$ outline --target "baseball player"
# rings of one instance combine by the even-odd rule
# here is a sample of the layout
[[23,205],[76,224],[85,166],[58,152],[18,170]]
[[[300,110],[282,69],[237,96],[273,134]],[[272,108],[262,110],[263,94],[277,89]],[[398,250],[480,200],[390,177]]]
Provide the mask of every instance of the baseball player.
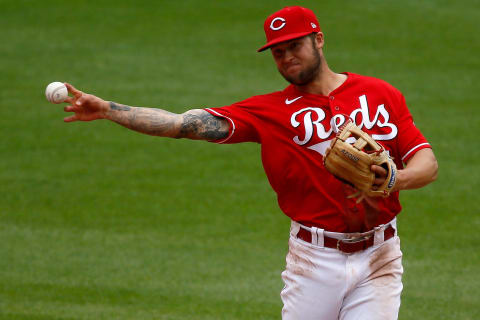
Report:
[[[270,184],[277,194],[279,207],[291,220],[290,238],[285,270],[282,275],[285,286],[281,293],[283,304],[282,319],[322,320],[345,319],[397,319],[402,288],[402,256],[395,217],[401,210],[398,191],[423,187],[437,178],[437,163],[430,145],[414,123],[403,96],[396,88],[381,80],[352,73],[335,73],[329,68],[323,52],[324,35],[312,10],[296,6],[284,8],[268,17],[263,25],[267,41],[258,51],[269,49],[280,73],[291,84],[281,91],[253,97],[224,107],[189,110],[181,115],[158,109],[127,106],[84,93],[67,84],[70,94],[64,111],[75,113],[65,118],[66,122],[108,119],[128,128],[145,134],[168,137],[196,139],[219,143],[257,142],[261,144],[262,162]],[[360,202],[355,196],[355,189],[336,178],[325,169],[322,158],[335,135],[334,128],[345,122],[347,118],[352,118],[356,125],[369,134],[386,149],[398,168],[395,187],[389,197],[367,197]],[[371,166],[375,176],[374,188],[385,182],[386,170],[379,166]]]

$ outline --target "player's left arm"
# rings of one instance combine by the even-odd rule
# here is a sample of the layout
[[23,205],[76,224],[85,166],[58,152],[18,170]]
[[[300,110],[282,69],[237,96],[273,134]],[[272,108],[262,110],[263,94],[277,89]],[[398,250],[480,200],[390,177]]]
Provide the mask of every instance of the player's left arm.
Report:
[[[438,169],[438,163],[432,149],[428,148],[424,148],[415,153],[407,162],[405,168],[397,171],[397,175],[395,187],[392,191],[396,191],[421,188],[436,180]],[[377,175],[374,185],[381,186],[386,177],[387,171],[381,167],[372,164],[371,170]]]

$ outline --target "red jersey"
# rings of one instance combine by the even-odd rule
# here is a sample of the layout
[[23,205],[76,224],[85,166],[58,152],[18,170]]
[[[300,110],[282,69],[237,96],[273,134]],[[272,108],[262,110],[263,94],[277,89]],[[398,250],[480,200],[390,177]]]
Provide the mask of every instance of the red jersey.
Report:
[[368,133],[387,150],[400,170],[404,163],[420,149],[431,147],[415,125],[401,92],[389,84],[381,80],[346,72],[347,80],[327,96],[316,95],[298,91],[292,84],[282,91],[253,97],[226,107],[204,109],[214,115],[228,119],[230,126],[228,138],[215,142],[224,143],[256,142],[261,144],[262,163],[269,181],[276,193],[281,210],[293,220],[308,226],[315,226],[329,231],[340,232],[360,232],[368,230],[375,226],[389,222],[401,211],[398,192],[393,192],[389,198],[374,198],[374,203],[363,201],[357,204],[354,198],[347,198],[354,191],[328,172],[323,165],[323,158],[326,149],[335,135],[331,124],[341,125],[345,120],[345,115],[350,116],[361,129]]

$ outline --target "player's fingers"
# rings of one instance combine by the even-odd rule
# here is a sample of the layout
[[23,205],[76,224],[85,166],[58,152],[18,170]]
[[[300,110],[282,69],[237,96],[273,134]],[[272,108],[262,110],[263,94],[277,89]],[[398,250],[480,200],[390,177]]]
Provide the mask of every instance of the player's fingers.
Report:
[[69,96],[62,102],[73,104],[75,100],[75,98],[70,96]]
[[80,108],[76,106],[69,105],[65,107],[64,106],[64,111],[67,112],[77,112],[81,111],[81,108]]
[[375,175],[377,178],[377,176],[382,177],[386,177],[387,175],[387,169],[386,171],[383,167],[375,165],[372,165],[371,167],[371,171],[376,174]]
[[74,115],[64,118],[64,122],[71,122],[76,121],[78,120],[77,115]]
[[375,178],[373,184],[375,186],[380,186],[384,183],[385,179],[384,177],[380,178]]
[[372,165],[371,168],[372,172],[375,174],[375,178],[373,184],[373,190],[377,190],[379,186],[381,186],[385,181],[387,175],[387,171],[382,167],[376,165]]
[[68,92],[73,94],[74,96],[74,97],[78,98],[82,96],[83,92],[82,92],[74,87],[74,86],[68,83],[64,83],[67,88]]

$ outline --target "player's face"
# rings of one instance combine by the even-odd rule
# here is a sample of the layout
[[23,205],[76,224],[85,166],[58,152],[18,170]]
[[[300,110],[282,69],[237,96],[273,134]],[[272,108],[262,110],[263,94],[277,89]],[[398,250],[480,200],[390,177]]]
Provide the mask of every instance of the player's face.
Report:
[[272,54],[277,65],[278,70],[287,81],[295,85],[306,85],[315,79],[320,71],[321,59],[319,52],[309,35],[301,38],[292,40],[275,45],[271,49]]

